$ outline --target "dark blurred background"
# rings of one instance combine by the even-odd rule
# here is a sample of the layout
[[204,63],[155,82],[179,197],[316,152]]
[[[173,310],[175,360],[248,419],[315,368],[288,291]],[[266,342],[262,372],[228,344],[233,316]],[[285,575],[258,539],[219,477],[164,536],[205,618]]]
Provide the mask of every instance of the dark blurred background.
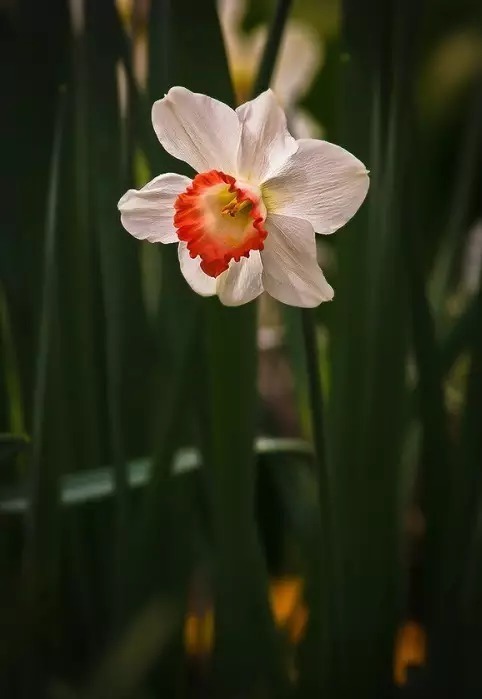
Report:
[[[10,699],[152,699],[159,697],[377,697],[480,697],[482,693],[482,544],[481,531],[482,417],[482,7],[476,0],[219,0],[0,0],[0,47],[2,204],[0,220],[0,696]],[[268,80],[285,109],[294,136],[328,139],[349,149],[371,169],[368,200],[345,230],[319,241],[319,261],[336,292],[334,302],[309,311],[283,306],[267,297],[240,309],[222,308],[216,299],[200,299],[185,285],[172,249],[133,240],[121,227],[116,202],[128,187],[138,187],[170,167],[149,123],[151,103],[177,84],[235,105],[253,97],[262,80]]]

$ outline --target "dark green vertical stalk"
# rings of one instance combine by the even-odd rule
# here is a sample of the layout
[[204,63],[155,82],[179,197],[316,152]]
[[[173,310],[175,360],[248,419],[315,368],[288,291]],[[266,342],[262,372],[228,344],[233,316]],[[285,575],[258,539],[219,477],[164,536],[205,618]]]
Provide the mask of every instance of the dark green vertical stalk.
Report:
[[[31,425],[34,366],[32,351],[36,341],[39,290],[41,283],[41,267],[38,263],[43,254],[43,239],[49,168],[51,156],[58,88],[66,78],[67,13],[65,0],[50,0],[48,12],[33,0],[20,0],[14,3],[3,3],[1,13],[0,69],[2,88],[2,113],[0,119],[4,173],[4,209],[0,247],[0,272],[10,314],[10,321],[15,347],[27,430]],[[25,192],[28,192],[28,206],[25,205]]]
[[451,520],[451,540],[452,548],[450,561],[451,583],[449,605],[444,611],[446,624],[444,629],[441,662],[433,667],[438,687],[453,687],[458,696],[469,699],[482,691],[482,683],[480,673],[480,647],[477,642],[480,637],[482,626],[482,436],[481,424],[482,404],[482,274],[480,274],[478,292],[475,299],[476,319],[470,351],[470,362],[465,401],[461,423],[458,465],[452,501],[456,505]]
[[167,90],[169,86],[169,76],[171,61],[172,61],[171,54],[173,50],[172,37],[170,37],[169,27],[172,23],[171,18],[171,4],[172,0],[155,0],[151,3],[149,19],[149,92],[151,102],[161,98],[162,94],[159,90],[162,85]]
[[[95,295],[98,278],[96,274],[92,222],[92,210],[89,180],[89,82],[86,35],[83,26],[72,26],[72,126],[73,132],[71,161],[72,169],[70,180],[74,185],[66,217],[67,234],[62,240],[62,279],[61,316],[64,346],[69,356],[69,364],[66,368],[65,382],[68,387],[69,404],[76,430],[72,437],[75,443],[76,467],[86,468],[101,463],[101,435],[102,431],[100,391],[97,390],[102,376],[96,354],[99,326],[95,312],[98,307],[95,301]],[[84,8],[84,2],[76,5]]]
[[132,162],[132,138],[128,152],[123,145],[121,116],[116,73],[122,45],[120,24],[113,2],[101,3],[86,1],[86,47],[88,64],[90,172],[92,207],[92,223],[96,236],[101,282],[100,289],[103,311],[108,426],[107,437],[109,460],[113,463],[115,479],[114,518],[114,570],[112,599],[118,624],[124,620],[126,605],[126,542],[130,528],[130,498],[126,466],[127,450],[144,450],[146,446],[146,417],[149,413],[148,400],[152,359],[142,294],[140,259],[140,246],[121,226],[116,205],[125,188],[127,178],[131,186],[132,172],[126,173],[125,166]]
[[[32,447],[27,484],[28,507],[25,519],[25,544],[23,554],[23,569],[26,598],[34,610],[42,602],[46,607],[58,598],[60,587],[61,536],[60,479],[62,470],[69,461],[70,451],[66,439],[66,418],[63,389],[59,371],[62,367],[58,319],[58,262],[59,204],[62,179],[61,166],[64,143],[65,113],[65,96],[61,92],[51,160],[42,267],[42,285],[34,386],[33,392]],[[45,670],[40,661],[40,644],[34,641],[28,655],[26,671],[24,675],[24,692],[26,697],[30,697],[42,683]]]
[[[88,66],[89,113],[90,171],[92,175],[92,220],[98,237],[102,292],[105,314],[105,352],[109,446],[109,455],[112,460],[115,478],[114,575],[112,596],[117,624],[122,620],[125,604],[125,578],[126,574],[125,547],[129,523],[125,443],[122,416],[124,412],[122,382],[123,357],[126,348],[124,326],[139,314],[139,308],[131,309],[124,287],[129,271],[125,261],[125,246],[133,242],[123,234],[115,204],[123,186],[121,152],[120,111],[117,94],[116,71],[118,48],[116,25],[117,17],[113,3],[86,3],[86,43]],[[137,246],[129,249],[135,267]],[[135,278],[130,292],[136,294]],[[140,304],[140,292],[135,300]],[[129,331],[136,332],[132,326]]]
[[[138,609],[154,595],[161,594],[180,615],[184,614],[196,559],[196,547],[200,528],[192,495],[182,479],[173,474],[172,466],[175,450],[189,438],[193,405],[198,398],[195,393],[196,379],[201,369],[198,350],[201,318],[200,307],[201,299],[192,292],[181,275],[175,245],[166,246],[158,245],[151,252],[159,255],[160,297],[156,321],[157,356],[155,377],[151,391],[153,399],[150,420],[154,454],[151,476],[143,498],[141,515],[130,541],[131,571],[129,575],[132,609]],[[168,0],[151,0],[149,22],[149,76],[148,93],[150,102],[159,99],[175,84],[197,89],[191,81],[202,80],[204,73],[201,58],[210,58],[210,33],[203,28],[212,26],[204,16],[204,4],[182,4]],[[183,172],[184,164],[170,157],[161,147],[154,133],[150,120],[150,107],[139,92],[133,89],[137,141],[148,160],[151,178],[164,172]],[[162,691],[179,693],[180,667],[184,662],[182,628],[177,628],[168,654],[159,669],[162,674]],[[130,75],[130,85],[135,87]]]
[[266,44],[258,74],[256,80],[253,97],[265,90],[269,87],[277,60],[280,44],[282,40],[285,27],[292,5],[292,0],[278,0],[275,13]]
[[[453,509],[451,522],[452,528],[451,570],[452,574],[452,581],[456,583],[458,603],[462,601],[464,620],[469,621],[471,613],[476,612],[478,623],[482,623],[482,600],[474,585],[474,577],[480,581],[482,556],[481,521],[482,486],[482,438],[481,421],[482,399],[482,271],[479,276],[479,288],[470,307],[472,327],[472,341],[469,346],[470,368],[467,380],[465,402],[462,417],[459,449],[460,459],[456,473],[457,477],[452,494]],[[470,602],[479,604],[477,609],[471,607]],[[482,93],[477,96],[482,98]]]
[[[460,513],[459,525],[465,521],[465,526],[461,525],[461,535],[458,540],[460,546],[476,533],[480,516],[480,506],[482,495],[482,432],[480,423],[482,404],[482,276],[481,274],[480,287],[477,296],[477,317],[474,330],[474,340],[471,350],[471,364],[468,378],[466,400],[463,418],[461,440],[461,452],[465,465],[467,485],[465,501],[460,508]],[[479,559],[482,554],[478,552]],[[478,545],[481,543],[479,538]]]
[[0,325],[1,355],[4,374],[3,382],[5,386],[5,391],[7,404],[8,422],[8,429],[13,432],[22,434],[25,430],[25,420],[18,362],[16,355],[14,341],[7,302],[6,296],[2,287],[0,285]]
[[312,311],[304,309],[301,311],[307,368],[313,424],[313,435],[316,457],[320,474],[320,491],[323,490],[323,498],[328,503],[328,480],[326,460],[326,444],[323,395],[319,371],[318,352],[316,336],[316,321]]
[[426,566],[428,577],[426,584],[426,594],[427,610],[431,609],[430,616],[438,616],[443,608],[443,567],[444,551],[447,540],[447,519],[451,479],[451,451],[448,436],[448,421],[443,390],[440,354],[435,337],[435,327],[426,296],[423,280],[419,267],[416,246],[408,240],[408,270],[410,282],[414,356],[417,365],[419,410],[423,433],[422,461],[424,489],[424,504],[427,517],[427,537]]
[[[399,81],[402,87],[397,94],[397,102],[394,106],[394,117],[405,136],[399,147],[399,166],[405,174],[400,179],[404,204],[401,211],[403,230],[401,251],[404,256],[409,283],[410,313],[413,351],[418,375],[419,416],[422,428],[421,472],[423,507],[426,515],[425,586],[424,605],[427,625],[440,622],[440,616],[447,601],[445,597],[447,584],[446,571],[447,519],[452,478],[451,448],[448,432],[448,422],[444,399],[441,357],[437,341],[434,322],[423,278],[421,241],[424,233],[419,224],[421,205],[421,183],[410,174],[414,169],[419,145],[417,124],[414,117],[415,110],[412,93],[404,94],[403,87],[410,80],[409,76],[402,74]],[[395,38],[406,47],[413,41],[410,25],[405,22],[397,24]],[[420,19],[421,5],[416,11],[412,10],[415,22]],[[402,64],[405,73],[411,68]],[[400,10],[401,16],[405,15],[405,8]]]
[[451,199],[447,217],[448,221],[446,232],[431,282],[434,308],[441,315],[442,320],[446,320],[443,306],[448,289],[453,268],[454,257],[460,244],[463,232],[468,225],[468,213],[475,189],[476,175],[481,148],[482,132],[480,125],[482,121],[482,80],[475,86],[472,103],[467,114],[467,121],[462,138],[459,159],[457,165],[453,195]]
[[52,565],[59,552],[47,554],[47,550],[58,541],[57,531],[59,524],[59,463],[52,458],[43,462],[41,458],[46,456],[45,445],[45,433],[48,381],[53,364],[52,359],[53,337],[57,320],[56,298],[58,291],[56,248],[61,156],[65,116],[65,95],[61,91],[53,146],[45,230],[45,243],[42,275],[43,283],[37,352],[36,378],[33,403],[32,451],[30,471],[30,506],[27,518],[26,541],[26,565],[34,569],[40,565]]
[[400,550],[403,520],[400,505],[406,494],[402,493],[401,452],[404,431],[405,373],[408,345],[408,318],[406,276],[401,253],[401,213],[409,203],[403,200],[404,156],[408,149],[405,100],[413,90],[413,51],[416,47],[414,2],[345,0],[343,7],[343,103],[341,143],[367,164],[372,184],[365,205],[336,239],[339,275],[336,291],[332,352],[333,371],[330,399],[330,470],[333,481],[334,592],[335,598],[334,638],[336,695],[368,698],[383,695],[391,687],[393,646],[401,605],[402,568]]
[[[478,432],[475,426],[477,411],[477,395],[479,376],[479,350],[482,295],[480,290],[469,303],[465,312],[455,326],[453,336],[464,330],[468,338],[467,347],[471,353],[471,372],[468,379],[465,411],[463,416],[460,446],[460,463],[453,464],[447,488],[447,503],[440,503],[440,515],[446,523],[446,542],[444,554],[445,595],[457,586],[467,549],[466,543],[476,525],[477,518],[474,494],[477,490],[479,477],[477,464]],[[449,217],[454,227],[446,233],[450,243],[454,248],[457,235],[467,209],[466,193],[461,182],[470,190],[474,190],[474,163],[482,151],[482,84],[480,80],[475,86],[470,123],[471,127],[466,135],[467,143],[463,152],[462,163],[455,186],[453,201],[453,209]],[[468,144],[475,150],[475,156]]]
[[310,608],[310,623],[307,638],[302,654],[302,673],[300,681],[304,697],[317,692],[327,690],[330,674],[333,674],[332,627],[333,608],[332,585],[333,559],[331,549],[333,538],[330,509],[332,507],[330,475],[328,471],[323,397],[319,365],[319,358],[316,335],[317,330],[315,315],[313,309],[302,309],[301,314],[305,352],[313,440],[315,448],[315,462],[318,492],[319,516],[317,531],[319,538],[312,550],[312,590],[308,589]]
[[205,450],[216,562],[216,680],[223,691],[237,687],[251,688],[258,682],[272,682],[276,677],[276,652],[274,648],[274,632],[267,600],[266,564],[260,546],[254,513],[256,480],[253,450],[256,420],[256,348],[255,343],[256,309],[254,304],[237,309],[221,307],[217,299],[210,302],[206,312],[206,348],[208,363],[207,386],[208,395]]

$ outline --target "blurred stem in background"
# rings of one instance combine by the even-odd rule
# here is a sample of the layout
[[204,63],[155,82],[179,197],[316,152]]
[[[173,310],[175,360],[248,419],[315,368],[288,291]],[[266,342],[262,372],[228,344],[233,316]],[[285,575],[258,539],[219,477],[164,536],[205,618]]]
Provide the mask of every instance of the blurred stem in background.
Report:
[[8,421],[7,425],[9,430],[17,434],[25,432],[25,421],[23,407],[21,388],[19,378],[19,370],[15,352],[7,302],[3,289],[0,289],[0,318],[2,345],[2,364],[4,368],[4,375],[3,379],[8,407]]

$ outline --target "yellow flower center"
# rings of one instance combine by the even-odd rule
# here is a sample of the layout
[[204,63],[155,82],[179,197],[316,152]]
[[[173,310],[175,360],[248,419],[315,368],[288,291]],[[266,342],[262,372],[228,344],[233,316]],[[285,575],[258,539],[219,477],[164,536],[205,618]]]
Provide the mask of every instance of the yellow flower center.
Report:
[[[221,209],[221,213],[228,216],[234,217],[245,209],[249,207],[249,209],[252,208],[252,204],[249,200],[241,201],[238,200],[237,195],[231,199],[231,201]],[[249,211],[245,212],[249,214]]]

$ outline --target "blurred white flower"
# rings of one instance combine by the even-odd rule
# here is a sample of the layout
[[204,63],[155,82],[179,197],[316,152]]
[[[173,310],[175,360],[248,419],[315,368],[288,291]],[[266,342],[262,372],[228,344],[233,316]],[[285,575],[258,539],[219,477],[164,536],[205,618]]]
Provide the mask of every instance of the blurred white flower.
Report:
[[[323,46],[315,31],[302,22],[290,20],[287,24],[280,47],[279,56],[275,69],[272,82],[272,88],[288,115],[291,132],[298,138],[320,138],[322,134],[322,127],[309,113],[297,106],[298,102],[308,91],[323,61]],[[243,31],[242,22],[246,13],[246,0],[218,0],[218,10],[231,74],[238,102],[243,104],[251,95],[267,37],[267,27],[262,25],[248,32]]]
[[366,196],[369,182],[366,167],[345,149],[324,141],[309,139],[295,140],[287,130],[285,115],[271,89],[234,110],[221,102],[181,87],[173,87],[164,98],[154,103],[152,111],[153,126],[161,144],[170,155],[186,162],[198,173],[193,179],[177,174],[160,174],[139,191],[129,190],[118,203],[122,224],[134,237],[152,242],[177,243],[181,271],[192,288],[203,296],[218,295],[223,305],[236,306],[249,302],[265,291],[278,300],[291,305],[309,307],[331,299],[334,293],[317,263],[315,233],[330,234],[342,226],[353,216]]
[[450,112],[450,107],[460,96],[465,88],[481,74],[482,66],[482,35],[479,26],[469,26],[463,28],[459,28],[454,32],[444,37],[429,55],[421,71],[419,85],[419,101],[425,116],[429,118],[443,116]]
[[85,13],[84,0],[69,0],[68,4],[72,29],[75,36],[79,36],[83,33],[85,24]]
[[465,252],[462,268],[462,281],[464,290],[470,294],[474,294],[478,291],[482,267],[482,220],[478,220],[473,226],[469,232],[467,246]]
[[146,89],[147,84],[148,62],[148,36],[147,27],[149,12],[149,0],[115,0],[117,11],[124,27],[126,31],[131,37],[132,65],[134,76],[138,85],[142,90]]

